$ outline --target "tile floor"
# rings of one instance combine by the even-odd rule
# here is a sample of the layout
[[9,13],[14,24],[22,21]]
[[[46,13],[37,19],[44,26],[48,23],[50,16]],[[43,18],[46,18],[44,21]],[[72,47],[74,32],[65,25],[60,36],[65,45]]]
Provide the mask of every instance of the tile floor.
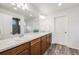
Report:
[[57,44],[52,44],[52,46],[46,51],[44,55],[79,55],[79,50],[74,49],[67,47],[63,45]]

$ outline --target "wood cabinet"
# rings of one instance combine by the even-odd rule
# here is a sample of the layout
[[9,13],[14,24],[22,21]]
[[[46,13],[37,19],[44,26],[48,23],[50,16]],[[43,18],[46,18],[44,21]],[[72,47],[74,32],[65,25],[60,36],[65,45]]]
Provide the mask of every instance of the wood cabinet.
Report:
[[25,43],[16,47],[10,49],[2,52],[0,52],[0,55],[37,55],[44,54],[46,50],[50,47],[51,43],[51,33],[46,35],[45,35],[36,39],[34,39],[31,41]]
[[46,35],[42,37],[41,40],[41,54],[42,54],[46,51],[47,43],[47,39]]
[[51,34],[47,35],[47,48],[49,48],[51,44],[52,40],[51,39]]
[[40,55],[41,49],[40,51],[41,45],[40,46],[41,43],[40,38],[36,39],[32,41],[31,42],[31,55]]
[[21,55],[30,55],[30,53],[29,49],[25,49],[25,50],[18,54]]
[[[21,45],[3,52],[1,53],[0,54],[2,54],[2,55],[18,55],[18,54],[26,54],[26,55],[29,54],[29,43],[25,43]],[[26,51],[26,52],[25,51]],[[24,53],[25,52],[25,53]]]

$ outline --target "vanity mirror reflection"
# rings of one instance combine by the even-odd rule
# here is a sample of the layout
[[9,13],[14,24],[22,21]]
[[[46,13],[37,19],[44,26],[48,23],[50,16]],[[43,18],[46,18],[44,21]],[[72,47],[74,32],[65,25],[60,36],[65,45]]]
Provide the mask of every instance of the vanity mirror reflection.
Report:
[[20,34],[20,27],[19,23],[20,19],[18,18],[12,18],[12,32],[13,36],[15,34]]

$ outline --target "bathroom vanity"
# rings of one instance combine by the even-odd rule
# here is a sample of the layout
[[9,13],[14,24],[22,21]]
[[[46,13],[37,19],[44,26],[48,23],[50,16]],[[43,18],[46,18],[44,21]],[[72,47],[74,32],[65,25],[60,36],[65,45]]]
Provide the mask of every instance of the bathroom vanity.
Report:
[[35,33],[29,33],[31,34],[26,34],[26,35],[20,38],[19,37],[13,40],[14,41],[9,41],[13,39],[9,39],[7,40],[8,39],[3,40],[0,44],[0,55],[40,55],[44,54],[47,49],[51,46],[52,38],[51,40],[52,33],[37,33],[33,34]]

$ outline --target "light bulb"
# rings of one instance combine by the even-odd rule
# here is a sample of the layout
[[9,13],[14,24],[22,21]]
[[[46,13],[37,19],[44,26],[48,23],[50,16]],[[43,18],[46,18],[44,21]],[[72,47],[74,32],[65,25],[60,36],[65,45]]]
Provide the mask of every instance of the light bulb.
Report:
[[58,6],[62,6],[62,3],[58,3]]
[[31,13],[30,16],[33,16]]
[[42,15],[38,16],[42,19],[45,19],[45,16]]
[[16,5],[18,6],[16,7],[21,8],[21,5],[19,4]]
[[15,3],[10,3],[13,5],[15,5]]
[[18,10],[16,9],[18,8],[14,7],[15,10]]
[[27,4],[24,5],[26,9],[29,9]]
[[25,7],[21,8],[24,10],[25,10]]

